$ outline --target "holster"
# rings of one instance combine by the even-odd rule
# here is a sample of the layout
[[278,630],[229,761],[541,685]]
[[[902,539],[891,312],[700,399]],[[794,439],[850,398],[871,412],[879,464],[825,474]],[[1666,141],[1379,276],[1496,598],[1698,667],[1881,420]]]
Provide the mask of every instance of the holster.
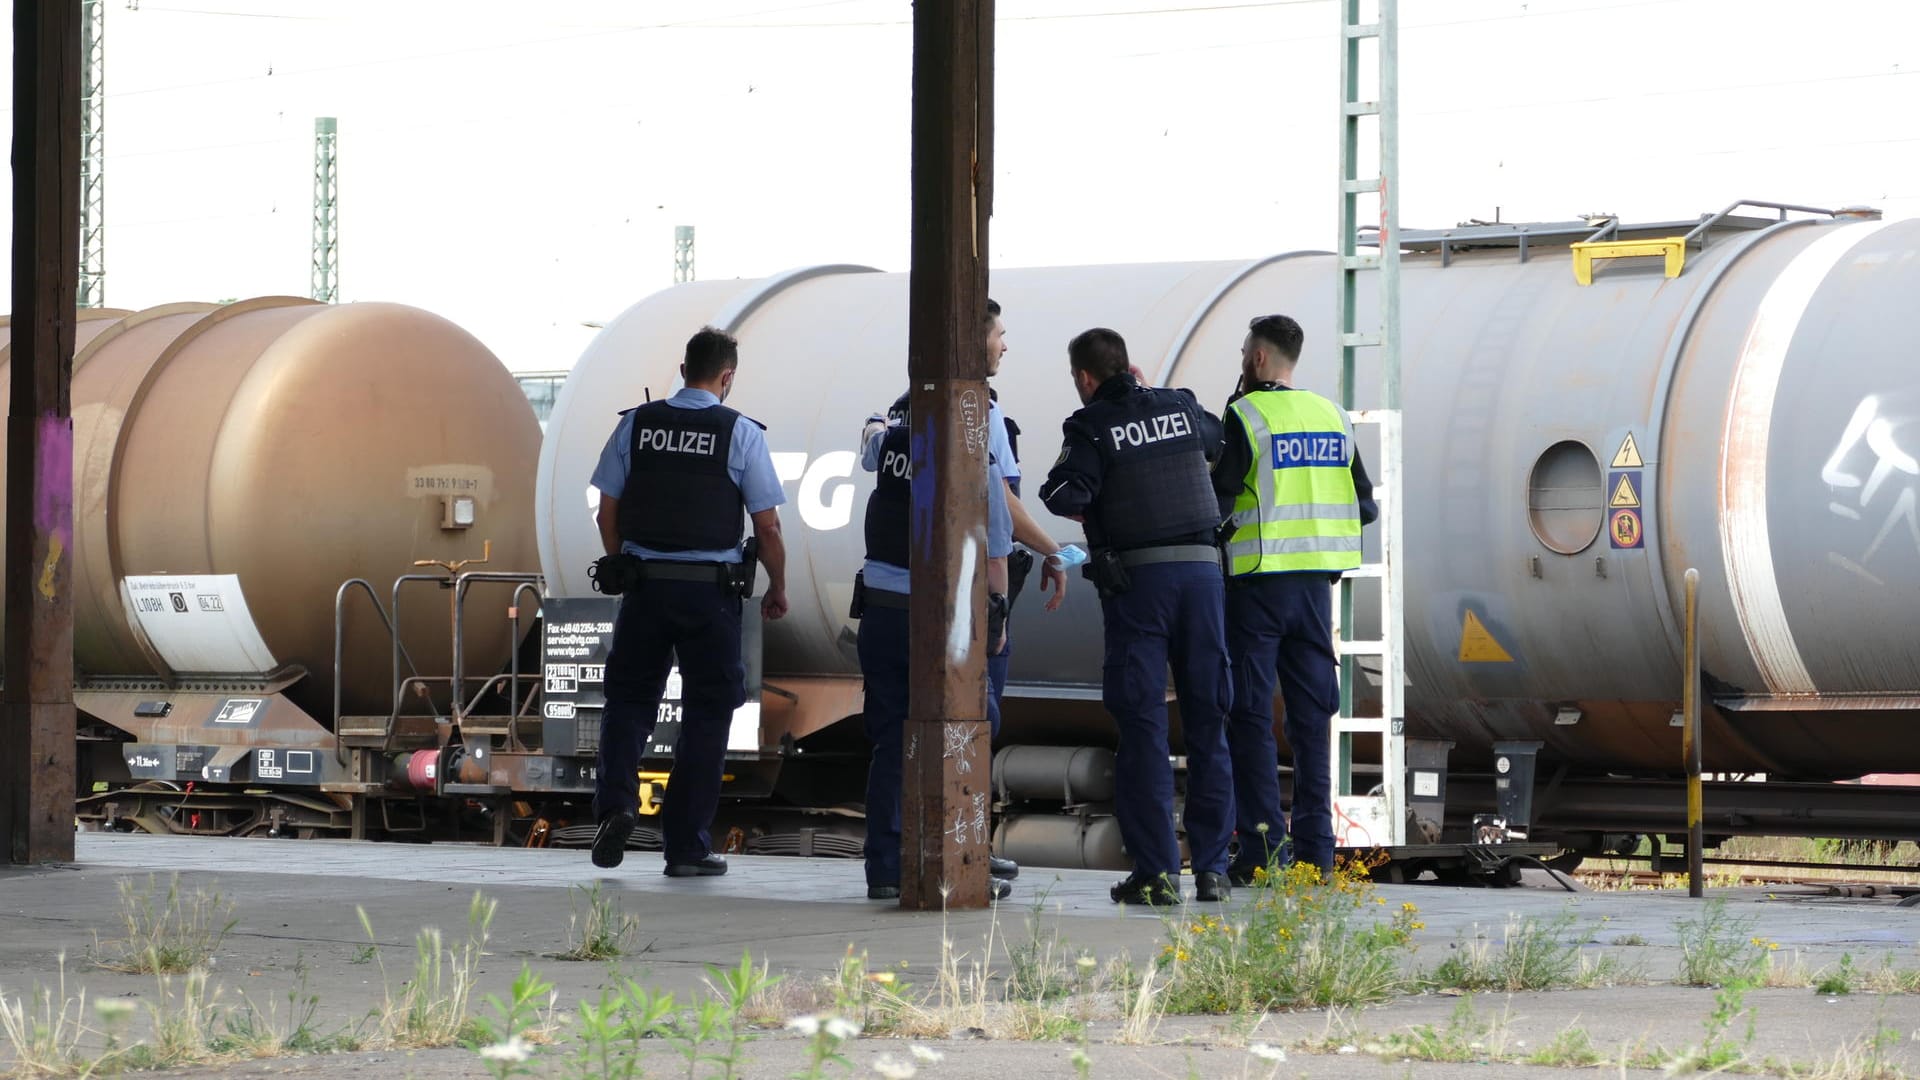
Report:
[[757,575],[759,542],[757,535],[746,539],[742,546],[742,558],[733,571],[733,585],[741,599],[750,599],[753,594]]
[[1008,569],[1009,585],[1006,600],[1009,613],[1016,603],[1035,562],[1034,554],[1024,546],[1016,548],[1008,558]]
[[858,620],[863,618],[866,605],[866,589],[863,571],[857,571],[848,615],[850,619]]
[[1095,554],[1083,569],[1083,576],[1096,587],[1100,596],[1104,598],[1123,594],[1130,590],[1130,575],[1117,550],[1109,548]]
[[988,642],[990,650],[994,641],[1001,638],[1009,617],[1011,606],[1009,598],[1004,594],[989,592],[987,610]]

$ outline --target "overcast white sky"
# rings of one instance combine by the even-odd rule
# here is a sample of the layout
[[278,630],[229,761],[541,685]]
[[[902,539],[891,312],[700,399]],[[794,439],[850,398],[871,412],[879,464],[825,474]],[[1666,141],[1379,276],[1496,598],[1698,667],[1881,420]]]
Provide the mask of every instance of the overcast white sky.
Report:
[[[410,302],[460,322],[516,370],[569,367],[600,322],[672,281],[672,227],[696,225],[698,277],[751,277],[806,263],[851,261],[907,269],[910,3],[896,0],[107,0],[107,303],[119,307],[308,291],[313,117],[340,119],[342,299]],[[1834,206],[1865,202],[1898,217],[1920,214],[1920,2],[1856,0],[1842,17],[1820,5],[1749,0],[1402,0],[1402,221],[1408,228],[1448,225],[1471,217],[1546,220],[1607,211],[1642,220],[1690,217],[1742,197]],[[1240,257],[1334,243],[1337,60],[1335,0],[999,0],[996,267]]]

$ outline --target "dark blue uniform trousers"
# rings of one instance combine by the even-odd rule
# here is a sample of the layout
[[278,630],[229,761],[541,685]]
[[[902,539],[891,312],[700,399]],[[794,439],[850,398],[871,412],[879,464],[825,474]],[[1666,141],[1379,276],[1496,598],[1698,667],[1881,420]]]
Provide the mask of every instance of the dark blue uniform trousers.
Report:
[[[1264,865],[1272,852],[1281,852],[1281,862],[1298,861],[1331,871],[1334,853],[1330,783],[1330,717],[1338,708],[1337,670],[1331,640],[1331,592],[1329,575],[1323,572],[1262,573],[1233,578],[1226,591],[1227,631],[1233,666],[1233,703],[1229,730],[1241,849],[1235,868]],[[1276,744],[1272,731],[1272,701],[1277,677],[1284,708],[1283,730],[1291,750],[1293,765],[1291,851],[1282,850],[1287,831],[1282,821]],[[1264,842],[1257,829],[1262,822],[1269,827]]]
[[637,810],[638,767],[657,720],[660,700],[675,656],[679,659],[683,712],[662,812],[665,856],[669,865],[697,861],[711,852],[710,826],[718,804],[732,714],[744,701],[744,669],[741,652],[742,598],[712,583],[649,579],[623,595],[607,665],[594,806],[597,819],[619,809]]
[[[903,741],[909,706],[909,657],[908,612],[902,608],[866,606],[858,630],[858,653],[864,681],[863,725],[872,749],[866,788],[865,868],[868,885],[896,885],[900,883],[903,785]],[[988,702],[990,730],[996,736],[999,726],[996,692],[989,691]]]
[[1138,873],[1178,875],[1181,863],[1174,821],[1173,785],[1165,691],[1169,659],[1180,707],[1188,765],[1188,787],[1184,818],[1193,872],[1225,872],[1233,822],[1234,796],[1225,729],[1232,688],[1224,634],[1223,581],[1218,566],[1201,563],[1157,563],[1130,568],[1130,591],[1101,599],[1106,633],[1102,700],[1118,726],[1116,817]]

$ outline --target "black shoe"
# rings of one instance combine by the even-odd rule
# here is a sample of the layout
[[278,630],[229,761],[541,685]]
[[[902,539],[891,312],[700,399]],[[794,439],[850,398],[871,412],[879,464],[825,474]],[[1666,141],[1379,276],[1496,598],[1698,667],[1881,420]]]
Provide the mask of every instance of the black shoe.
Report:
[[666,876],[673,877],[716,876],[726,875],[728,867],[725,858],[718,854],[710,852],[699,860],[689,863],[668,863],[665,869]]
[[596,866],[609,869],[619,866],[623,860],[627,841],[635,825],[635,817],[633,813],[623,810],[614,812],[600,821],[591,849],[593,862]]
[[1226,876],[1231,885],[1243,887],[1249,887],[1255,884],[1255,872],[1257,868],[1253,866],[1230,866]]
[[1202,902],[1224,902],[1231,897],[1230,876],[1214,872],[1202,872],[1195,875],[1196,884],[1195,899]]
[[[874,900],[885,900],[898,899],[901,894],[900,885],[868,885],[867,898]],[[1002,878],[990,878],[989,889],[990,898],[994,900],[1005,899],[1012,891],[1011,883]]]
[[1010,880],[1017,878],[1020,871],[1019,865],[1011,859],[990,855],[989,862],[990,873],[992,877]]
[[1168,880],[1166,875],[1150,875],[1136,871],[1127,878],[1113,886],[1109,892],[1114,903],[1168,906],[1181,903],[1180,893]]
[[889,885],[869,885],[867,891],[867,898],[873,900],[885,900],[898,899],[901,892],[900,886],[896,884]]
[[999,900],[1007,898],[1012,893],[1012,884],[1007,878],[996,876],[989,876],[989,895],[992,900]]

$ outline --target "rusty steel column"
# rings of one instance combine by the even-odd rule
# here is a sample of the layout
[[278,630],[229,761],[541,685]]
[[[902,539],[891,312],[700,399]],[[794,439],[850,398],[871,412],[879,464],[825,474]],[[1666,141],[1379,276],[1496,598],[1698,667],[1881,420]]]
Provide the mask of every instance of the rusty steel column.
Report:
[[991,750],[986,714],[985,641],[985,517],[988,406],[984,327],[991,164],[992,0],[918,0],[914,5],[911,256],[909,337],[912,485],[910,632],[910,706],[903,748],[902,906],[915,909],[978,908],[987,905]]
[[37,0],[14,4],[14,60],[12,384],[7,433],[5,572],[4,726],[0,726],[0,747],[6,796],[0,803],[11,863],[70,861],[74,854],[75,714],[73,703],[73,610],[71,594],[72,474],[71,369],[75,340],[79,228],[82,38],[79,0]]

